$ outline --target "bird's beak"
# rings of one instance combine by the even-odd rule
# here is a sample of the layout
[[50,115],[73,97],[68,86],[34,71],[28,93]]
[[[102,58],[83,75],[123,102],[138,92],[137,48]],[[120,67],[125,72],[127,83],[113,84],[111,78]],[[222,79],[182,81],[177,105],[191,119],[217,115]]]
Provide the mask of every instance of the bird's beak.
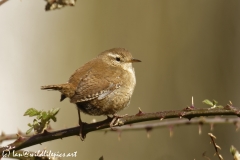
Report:
[[141,60],[135,59],[133,58],[129,61],[133,63],[134,62],[141,62]]

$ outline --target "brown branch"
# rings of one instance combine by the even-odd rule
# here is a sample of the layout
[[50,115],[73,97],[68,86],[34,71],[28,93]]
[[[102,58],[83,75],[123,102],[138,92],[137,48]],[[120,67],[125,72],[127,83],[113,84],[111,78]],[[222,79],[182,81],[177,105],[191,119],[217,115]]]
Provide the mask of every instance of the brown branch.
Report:
[[8,1],[9,0],[3,0],[1,1],[0,2],[0,6],[4,4],[4,3]]
[[[162,128],[171,126],[176,127],[174,126],[192,125],[199,125],[201,126],[205,124],[209,124],[211,128],[212,131],[213,129],[213,125],[218,124],[234,124],[236,127],[237,130],[239,128],[240,118],[229,118],[217,117],[211,118],[201,117],[198,119],[193,119],[190,121],[187,119],[173,120],[165,121],[161,121],[156,123],[144,124],[127,125],[114,128],[117,130],[113,130],[109,129],[104,131],[107,132],[112,132],[121,131],[119,132],[128,131],[141,130],[145,129],[145,130],[149,129]],[[1,142],[1,138],[0,136],[0,140]]]
[[[144,113],[140,110],[138,114],[130,116],[126,116],[122,118],[120,118],[116,125],[121,126],[123,125],[136,123],[146,121],[165,119],[176,118],[186,118],[190,120],[195,117],[205,116],[228,115],[233,115],[240,116],[240,110],[232,106],[228,105],[226,107],[222,108],[209,109],[207,108],[203,109],[199,109],[191,107],[188,107],[182,110],[170,111],[165,111],[153,113]],[[65,137],[74,136],[74,135],[78,136],[80,128],[80,126],[61,130],[52,132],[49,132],[45,131],[44,133],[32,136],[33,137],[24,137],[20,135],[16,141],[12,143],[7,146],[3,147],[0,148],[0,156],[3,151],[8,150],[10,151],[17,150],[45,142],[57,139],[61,139]],[[90,132],[107,128],[109,128],[109,125],[112,120],[110,118],[103,121],[98,122],[85,125],[82,131],[86,133],[86,134]]]
[[[131,131],[146,130],[150,130],[158,128],[163,128],[171,126],[172,127],[176,127],[186,125],[199,125],[201,126],[205,124],[206,126],[206,124],[210,125],[212,131],[213,129],[213,125],[218,124],[232,124],[236,126],[236,129],[240,128],[239,127],[240,122],[240,118],[233,118],[235,117],[229,118],[219,117],[209,118],[205,117],[201,117],[198,119],[193,119],[190,121],[187,119],[183,119],[164,121],[160,121],[155,123],[143,124],[134,124],[126,125],[118,127],[115,127],[115,130],[110,129],[102,130],[98,130],[106,133],[109,132],[116,132]],[[28,135],[20,131],[18,131],[18,134],[8,134],[2,133],[0,136],[0,143],[1,143],[6,140],[13,140],[18,138],[18,135],[20,135],[24,137],[30,137],[35,135],[33,134],[28,134]],[[52,129],[49,131],[53,131]]]

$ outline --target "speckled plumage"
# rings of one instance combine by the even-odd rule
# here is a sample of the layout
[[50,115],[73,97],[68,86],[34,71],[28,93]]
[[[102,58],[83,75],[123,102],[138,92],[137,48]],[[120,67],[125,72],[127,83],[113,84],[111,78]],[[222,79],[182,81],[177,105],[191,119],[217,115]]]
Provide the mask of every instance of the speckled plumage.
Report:
[[132,62],[140,62],[139,60],[133,59],[132,54],[125,49],[121,48],[114,48],[109,50],[105,51],[100,54],[94,59],[88,62],[84,65],[75,71],[76,72],[72,75],[67,83],[58,85],[54,85],[42,86],[42,89],[49,89],[58,90],[62,93],[61,97],[61,101],[68,97],[71,103],[75,103],[80,110],[85,113],[91,115],[112,115],[116,113],[129,105],[132,94],[136,84],[135,72],[132,66]]

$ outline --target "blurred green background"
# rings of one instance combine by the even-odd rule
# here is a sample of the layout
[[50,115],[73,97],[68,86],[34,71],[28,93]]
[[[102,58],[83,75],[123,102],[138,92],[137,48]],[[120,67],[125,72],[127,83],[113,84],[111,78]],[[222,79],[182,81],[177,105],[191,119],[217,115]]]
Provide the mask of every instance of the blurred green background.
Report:
[[[103,51],[115,47],[123,47],[129,49],[135,58],[142,60],[142,63],[134,64],[137,78],[137,85],[129,107],[119,114],[136,114],[139,106],[144,112],[151,112],[182,109],[191,104],[191,95],[195,100],[195,106],[200,108],[208,106],[202,104],[202,99],[217,99],[221,105],[226,105],[230,99],[236,107],[240,105],[239,65],[240,37],[240,1],[232,0],[227,1],[223,0],[127,0],[78,0],[76,6],[48,12],[44,11],[45,1],[36,1],[24,0],[22,1],[9,1],[0,7],[0,71],[1,75],[0,86],[0,114],[0,130],[7,134],[16,133],[18,128],[24,132],[28,129],[27,124],[33,119],[22,116],[26,109],[32,107],[45,110],[55,107],[61,107],[57,123],[52,124],[53,129],[60,129],[77,126],[77,114],[75,106],[69,103],[68,99],[60,103],[60,93],[43,91],[39,90],[41,85],[62,83],[67,81],[71,74],[79,67]],[[198,135],[198,126],[186,126],[174,128],[174,135],[170,139],[168,128],[156,129],[151,132],[151,136],[148,140],[145,131],[123,132],[119,142],[117,133],[111,133],[95,132],[88,134],[86,139],[83,143],[77,136],[45,143],[26,149],[34,151],[44,149],[68,153],[77,151],[77,159],[92,160],[97,160],[103,155],[105,160],[131,160],[135,159],[142,160],[170,160],[203,159],[202,153],[207,151],[206,155],[212,159],[219,159],[214,155],[214,150],[207,133],[211,132],[217,136],[217,144],[222,147],[221,154],[226,159],[232,159],[229,150],[231,144],[240,149],[240,138],[233,125],[216,125],[214,131],[210,131],[210,127],[206,125],[202,130],[202,134]],[[97,117],[82,115],[82,119],[87,122],[91,122],[93,118],[101,120],[106,118],[103,116]],[[1,145],[11,143],[8,141]]]

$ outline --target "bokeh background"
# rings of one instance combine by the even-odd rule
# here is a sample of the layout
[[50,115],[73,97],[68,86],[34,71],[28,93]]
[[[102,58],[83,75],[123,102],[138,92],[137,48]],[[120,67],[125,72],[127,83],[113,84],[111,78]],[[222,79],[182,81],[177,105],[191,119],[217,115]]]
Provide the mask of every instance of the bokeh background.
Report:
[[[57,122],[51,125],[55,129],[77,126],[77,114],[75,106],[69,103],[69,99],[59,103],[60,93],[56,92],[40,91],[40,85],[55,84],[66,82],[72,73],[79,67],[103,51],[115,47],[123,47],[131,51],[134,57],[142,60],[142,63],[134,64],[137,78],[137,85],[129,107],[119,114],[136,114],[139,106],[144,112],[151,112],[181,109],[191,104],[191,96],[194,96],[195,106],[200,108],[208,106],[202,104],[202,99],[217,99],[221,105],[226,105],[230,99],[236,107],[240,105],[240,76],[239,72],[240,46],[240,1],[232,0],[227,1],[223,0],[122,0],[78,0],[76,6],[48,12],[44,11],[45,1],[41,0],[37,1],[26,0],[18,1],[11,0],[0,7],[0,71],[1,75],[0,86],[0,130],[7,134],[16,133],[18,129],[25,132],[28,128],[27,124],[33,119],[22,115],[28,108],[47,109],[55,107],[61,107]],[[214,150],[207,133],[211,132],[208,125],[202,127],[202,134],[198,135],[198,126],[190,126],[174,127],[173,137],[169,138],[169,128],[155,129],[151,132],[151,137],[147,138],[145,130],[139,131],[123,132],[120,142],[116,133],[93,132],[87,135],[87,139],[83,142],[76,136],[53,141],[27,148],[27,150],[35,151],[46,148],[48,150],[68,153],[77,151],[77,159],[96,160],[103,155],[106,160],[136,159],[141,160],[170,160],[203,159],[202,153],[206,151],[206,155],[212,159],[218,159],[213,156]],[[235,125],[216,125],[213,132],[217,137],[217,144],[222,147],[221,154],[226,159],[232,159],[229,149],[232,144],[240,150],[240,133],[235,131]],[[82,119],[87,122],[91,122],[93,118],[101,120],[106,118],[102,116],[98,117],[82,115]],[[2,145],[10,144],[10,141],[6,141]]]

